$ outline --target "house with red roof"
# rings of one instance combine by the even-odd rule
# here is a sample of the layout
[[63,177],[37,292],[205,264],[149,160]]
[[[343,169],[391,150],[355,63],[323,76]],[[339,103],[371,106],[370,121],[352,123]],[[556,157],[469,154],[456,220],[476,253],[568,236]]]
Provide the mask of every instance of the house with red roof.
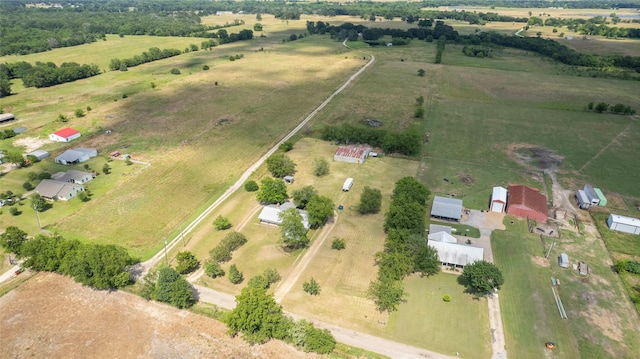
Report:
[[62,129],[57,131],[49,135],[49,139],[56,142],[69,142],[81,136],[81,134],[79,131],[72,128],[64,128]]
[[527,218],[535,220],[539,222],[546,222],[548,218],[548,209],[546,196],[540,193],[539,189],[521,185],[509,185],[507,199],[507,214],[523,218]]

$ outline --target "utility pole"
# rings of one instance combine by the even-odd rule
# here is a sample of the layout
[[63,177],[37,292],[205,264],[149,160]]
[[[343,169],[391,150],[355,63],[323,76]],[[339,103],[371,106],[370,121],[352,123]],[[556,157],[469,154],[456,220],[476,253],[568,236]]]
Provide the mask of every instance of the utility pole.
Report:
[[41,232],[42,228],[41,223],[38,210],[37,211],[37,207],[34,203],[33,208],[36,214],[39,229]]
[[164,242],[164,245],[165,259],[167,266],[169,263],[168,264],[167,248],[167,241],[166,237],[163,238]]

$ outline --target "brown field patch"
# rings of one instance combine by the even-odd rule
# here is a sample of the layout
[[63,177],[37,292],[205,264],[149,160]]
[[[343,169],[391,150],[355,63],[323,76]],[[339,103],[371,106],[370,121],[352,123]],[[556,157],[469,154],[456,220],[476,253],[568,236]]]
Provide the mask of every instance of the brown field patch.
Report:
[[550,264],[549,260],[543,257],[536,256],[532,256],[531,259],[533,263],[539,266],[545,267],[549,267],[550,265]]
[[587,315],[584,317],[590,325],[597,327],[607,337],[617,342],[621,342],[623,339],[623,333],[621,328],[622,322],[616,313],[604,309],[595,305],[589,305],[586,311]]
[[96,291],[76,283],[69,278],[49,273],[41,273],[0,299],[0,325],[3,329],[0,341],[4,357],[77,358],[112,358],[116,352],[118,358],[142,358],[146,357],[179,358],[315,358],[319,356],[303,353],[279,341],[271,341],[264,345],[250,346],[239,337],[231,338],[226,334],[226,326],[221,322],[183,310],[179,310],[156,302],[148,302],[141,298],[125,292]]

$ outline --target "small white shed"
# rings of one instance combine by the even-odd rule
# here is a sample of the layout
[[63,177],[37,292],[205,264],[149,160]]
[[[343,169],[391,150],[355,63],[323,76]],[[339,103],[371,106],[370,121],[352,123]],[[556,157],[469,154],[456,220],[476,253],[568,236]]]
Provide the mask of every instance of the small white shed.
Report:
[[507,189],[497,186],[493,188],[490,209],[492,212],[496,212],[500,213],[504,212],[506,208],[507,198]]

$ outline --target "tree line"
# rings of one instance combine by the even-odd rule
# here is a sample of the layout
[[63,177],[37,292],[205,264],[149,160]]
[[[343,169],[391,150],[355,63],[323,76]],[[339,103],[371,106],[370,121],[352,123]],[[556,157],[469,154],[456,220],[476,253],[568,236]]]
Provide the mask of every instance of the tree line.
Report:
[[321,131],[321,139],[329,141],[335,141],[346,144],[367,144],[372,146],[381,148],[387,153],[397,153],[409,156],[414,156],[420,153],[422,142],[422,138],[417,129],[410,129],[402,133],[391,132],[382,129],[365,126],[356,126],[348,124],[343,124],[339,126],[325,126]]
[[148,49],[150,50],[144,52],[140,55],[135,55],[134,57],[122,59],[114,58],[110,60],[109,69],[112,70],[126,70],[127,68],[137,66],[141,64],[150,62],[175,56],[179,55],[183,52],[177,49],[165,49],[161,50],[156,47],[152,47]]
[[[597,16],[589,19],[563,18],[549,18],[545,20],[539,17],[531,17],[528,22],[529,25],[536,25],[558,27],[567,27],[568,30],[579,33],[583,35],[596,35],[610,37],[640,38],[640,28],[633,28],[610,26],[606,25],[606,18],[602,16]],[[618,17],[612,16],[611,20],[615,25],[621,21]]]
[[130,257],[124,248],[114,245],[102,245],[65,239],[58,235],[49,236],[41,234],[32,238],[28,237],[27,233],[11,225],[0,237],[0,245],[7,250],[15,254],[19,258],[24,260],[21,266],[37,271],[49,271],[73,277],[75,281],[90,287],[101,290],[116,289],[131,284],[130,274],[127,270],[128,266],[135,264],[137,261]]
[[406,294],[402,282],[404,277],[414,272],[419,272],[424,276],[436,275],[440,270],[440,263],[436,250],[428,245],[424,237],[425,227],[425,216],[427,201],[430,196],[430,191],[413,177],[405,177],[397,182],[392,195],[392,201],[385,217],[384,229],[387,234],[383,251],[376,254],[376,262],[378,266],[378,278],[370,283],[368,294],[374,301],[377,309],[381,312],[385,311],[391,312],[396,310]]
[[52,62],[43,63],[38,61],[33,65],[23,61],[20,62],[0,64],[0,89],[0,97],[8,96],[12,93],[10,85],[10,79],[21,78],[25,87],[30,87],[43,88],[94,76],[100,74],[100,69],[94,64],[89,65],[85,64],[81,65],[74,62],[63,63],[59,66]]

